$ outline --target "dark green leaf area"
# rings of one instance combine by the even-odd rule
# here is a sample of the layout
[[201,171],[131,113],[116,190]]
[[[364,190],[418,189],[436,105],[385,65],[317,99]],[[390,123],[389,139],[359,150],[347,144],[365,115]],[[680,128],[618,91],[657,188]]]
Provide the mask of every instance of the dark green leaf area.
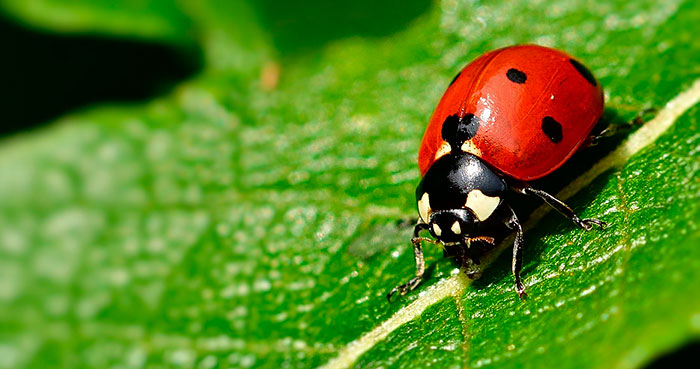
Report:
[[405,368],[417,363],[426,367],[455,368],[460,368],[469,348],[465,346],[464,331],[469,328],[460,321],[462,307],[457,302],[454,298],[447,298],[430,307],[418,318],[400,327],[392,333],[386,342],[382,342],[369,351],[359,360],[354,364],[354,368]]

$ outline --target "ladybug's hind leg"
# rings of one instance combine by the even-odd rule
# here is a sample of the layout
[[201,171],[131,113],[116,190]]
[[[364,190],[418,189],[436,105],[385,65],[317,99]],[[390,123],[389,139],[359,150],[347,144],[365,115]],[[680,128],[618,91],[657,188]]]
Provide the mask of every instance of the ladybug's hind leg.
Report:
[[566,204],[552,195],[544,191],[536,189],[523,182],[520,186],[513,186],[514,189],[523,194],[537,196],[564,216],[574,222],[578,226],[586,230],[591,230],[595,226],[602,229],[608,224],[596,218],[588,218],[582,219]]
[[602,127],[600,121],[594,129],[591,135],[588,139],[588,145],[593,146],[597,145],[606,139],[614,137],[622,133],[626,133],[639,127],[647,121],[649,115],[655,115],[658,111],[658,109],[652,107],[650,108],[646,108],[638,112],[632,120],[623,123],[615,124],[609,122]]

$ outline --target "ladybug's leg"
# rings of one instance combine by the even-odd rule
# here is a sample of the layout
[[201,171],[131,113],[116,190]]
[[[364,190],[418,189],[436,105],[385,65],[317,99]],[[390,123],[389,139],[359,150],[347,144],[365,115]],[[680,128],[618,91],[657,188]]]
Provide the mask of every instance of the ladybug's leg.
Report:
[[596,126],[592,135],[589,139],[591,145],[596,145],[603,140],[631,130],[643,124],[647,121],[649,115],[658,113],[658,109],[652,107],[650,108],[646,108],[638,112],[632,120],[621,124],[609,124],[596,132]]
[[430,238],[424,237],[420,237],[419,234],[422,230],[428,229],[428,225],[424,223],[418,223],[414,228],[413,237],[411,241],[413,245],[414,256],[416,265],[416,275],[406,283],[395,287],[387,294],[387,298],[390,302],[392,296],[397,292],[403,295],[417,287],[421,281],[425,271],[425,264],[421,246],[421,242],[424,241],[437,244],[438,242]]
[[540,198],[545,202],[567,218],[572,220],[576,225],[586,230],[591,230],[595,225],[601,229],[605,227],[606,223],[600,220],[593,218],[582,219],[566,204],[547,192],[533,188],[525,183],[524,186],[519,189],[522,193],[529,195],[534,195]]
[[520,273],[522,266],[524,238],[522,227],[515,213],[512,208],[508,207],[510,211],[510,216],[506,223],[507,226],[516,231],[513,247],[512,270],[515,280],[515,285],[516,291],[521,298],[526,298],[525,288],[521,280]]

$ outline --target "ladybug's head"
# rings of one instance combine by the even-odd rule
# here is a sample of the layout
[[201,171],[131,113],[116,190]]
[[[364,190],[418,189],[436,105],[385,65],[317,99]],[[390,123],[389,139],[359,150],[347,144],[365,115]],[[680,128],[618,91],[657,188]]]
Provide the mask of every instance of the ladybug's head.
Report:
[[417,205],[422,224],[426,224],[432,236],[444,243],[466,243],[470,239],[480,237],[481,224],[489,220],[501,203],[501,196],[507,188],[503,179],[477,157],[468,153],[461,152],[445,155],[434,162],[422,179],[417,188],[416,193]]
[[461,242],[473,235],[477,228],[478,220],[469,209],[459,208],[460,209],[440,210],[432,212],[429,217],[428,228],[432,236],[445,243],[454,243]]

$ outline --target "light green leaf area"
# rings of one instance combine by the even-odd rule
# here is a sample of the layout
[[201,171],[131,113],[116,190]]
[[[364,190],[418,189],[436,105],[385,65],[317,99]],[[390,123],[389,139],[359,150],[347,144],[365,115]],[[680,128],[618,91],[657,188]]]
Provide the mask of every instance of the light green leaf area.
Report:
[[40,27],[47,27],[59,32],[98,32],[107,34],[124,35],[147,38],[157,38],[164,40],[176,41],[180,38],[184,41],[191,41],[187,35],[191,27],[191,23],[187,16],[179,9],[174,2],[166,0],[146,1],[123,1],[119,3],[106,0],[82,1],[45,0],[31,1],[24,1],[2,0],[0,6],[9,15],[27,23]]
[[[596,179],[567,202],[586,217],[599,217],[610,224],[604,231],[583,232],[555,214],[549,214],[526,235],[524,278],[530,296],[521,302],[513,291],[507,251],[456,298],[439,299],[416,318],[375,340],[368,334],[416,301],[458,267],[434,247],[425,246],[430,275],[416,291],[388,305],[385,292],[414,273],[408,219],[415,217],[414,188],[419,178],[415,158],[423,129],[439,97],[460,67],[486,50],[528,41],[563,49],[587,63],[605,87],[609,117],[615,124],[629,119],[646,107],[662,108],[700,76],[700,45],[695,34],[700,7],[695,1],[613,1],[598,5],[585,1],[485,2],[440,2],[388,34],[325,39],[300,52],[280,52],[272,63],[281,36],[271,24],[285,24],[260,7],[202,2],[167,11],[144,12],[134,3],[36,1],[33,8],[7,0],[3,8],[16,18],[51,29],[85,30],[171,42],[185,27],[204,50],[207,65],[201,74],[177,87],[171,94],[141,105],[96,107],[61,118],[44,129],[3,139],[0,143],[0,367],[252,367],[287,368],[320,366],[352,348],[348,344],[364,336],[370,346],[342,364],[359,367],[635,367],[700,335],[700,255],[699,108],[691,108],[655,141]],[[260,75],[279,67],[280,82],[264,89]],[[130,21],[120,25],[101,22],[113,9]],[[81,18],[63,17],[63,26],[49,20],[56,9]],[[150,22],[167,25],[162,31],[135,32]]]

